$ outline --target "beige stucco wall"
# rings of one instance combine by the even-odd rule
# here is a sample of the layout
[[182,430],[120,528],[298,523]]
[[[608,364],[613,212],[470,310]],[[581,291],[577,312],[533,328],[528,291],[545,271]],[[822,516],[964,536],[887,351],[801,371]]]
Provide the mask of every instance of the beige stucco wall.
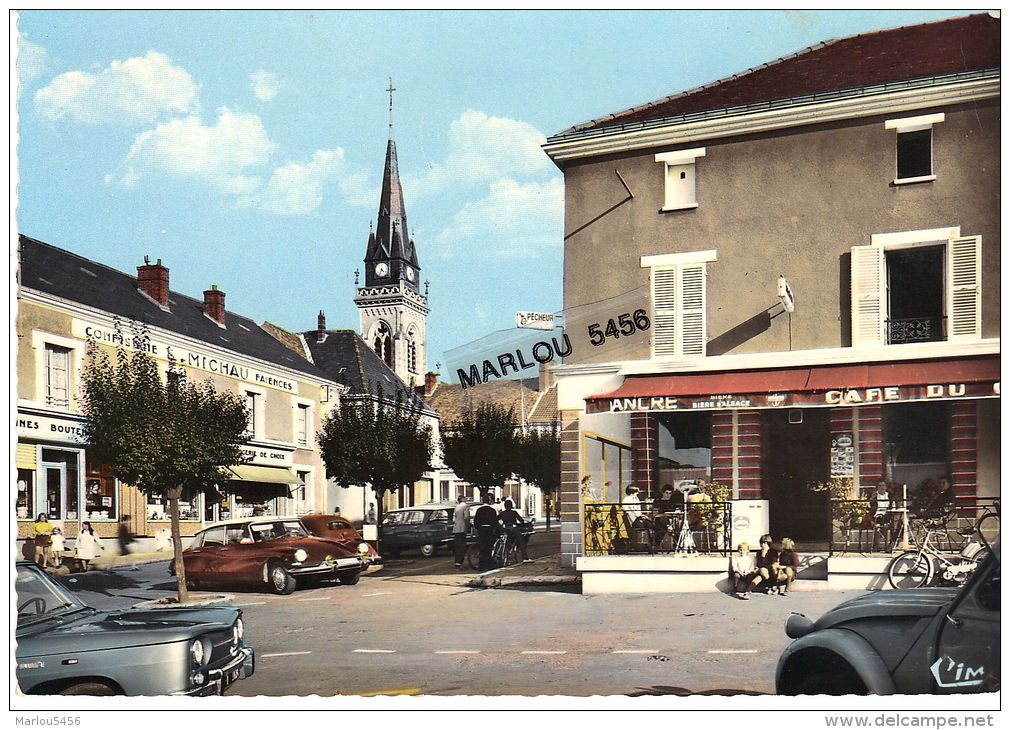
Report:
[[[884,128],[885,116],[764,134],[695,142],[678,148],[706,147],[706,155],[697,160],[697,209],[659,213],[664,201],[664,166],[653,155],[673,148],[662,148],[568,164],[565,170],[566,202],[564,289],[567,325],[575,340],[569,362],[649,358],[649,337],[639,336],[590,347],[584,337],[584,323],[614,317],[637,306],[649,308],[649,270],[640,267],[641,255],[716,249],[718,260],[708,264],[708,342],[766,311],[779,312],[776,285],[779,274],[787,276],[798,301],[792,319],[792,349],[828,348],[850,345],[849,259],[851,246],[868,243],[873,233],[960,226],[962,235],[982,235],[983,256],[982,336],[999,337],[999,177],[999,100],[974,105],[916,110],[900,117],[944,111],[945,121],[934,126],[934,182],[895,186],[895,132]],[[729,350],[708,353],[773,351],[789,349],[789,325],[785,314]],[[628,196],[615,171],[626,181],[634,197],[621,203]]]

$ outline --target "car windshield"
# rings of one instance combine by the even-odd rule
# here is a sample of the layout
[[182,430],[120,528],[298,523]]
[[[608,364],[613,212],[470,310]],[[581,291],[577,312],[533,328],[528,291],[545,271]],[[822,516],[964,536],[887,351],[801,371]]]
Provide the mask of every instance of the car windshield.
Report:
[[307,535],[305,529],[297,519],[272,522],[256,523],[250,523],[249,528],[254,541],[258,542],[288,537],[298,537]]
[[392,512],[387,514],[383,520],[382,524],[391,526],[403,524],[407,513],[403,512]]
[[18,625],[22,626],[86,607],[79,599],[56,582],[43,571],[33,566],[24,566],[18,565],[15,587],[17,595]]

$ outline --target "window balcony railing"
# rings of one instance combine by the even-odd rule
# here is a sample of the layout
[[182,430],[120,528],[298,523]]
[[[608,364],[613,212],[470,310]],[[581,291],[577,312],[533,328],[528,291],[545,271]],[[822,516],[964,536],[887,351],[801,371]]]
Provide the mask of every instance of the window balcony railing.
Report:
[[887,335],[889,344],[902,344],[914,342],[943,341],[944,337],[944,317],[921,317],[919,318],[887,319]]
[[583,555],[687,553],[717,553],[725,555],[732,552],[729,532],[725,527],[732,524],[731,502],[690,504],[684,509],[667,512],[655,512],[650,502],[643,502],[641,506],[599,502],[584,505]]
[[930,543],[943,552],[958,553],[970,540],[994,542],[999,539],[999,499],[990,497],[973,497],[966,499],[957,499],[955,504],[942,508],[929,506],[915,499],[893,500],[892,509],[882,515],[874,516],[869,499],[843,500],[831,500],[830,554],[880,552],[889,553],[915,547],[921,540],[927,529],[937,530]]

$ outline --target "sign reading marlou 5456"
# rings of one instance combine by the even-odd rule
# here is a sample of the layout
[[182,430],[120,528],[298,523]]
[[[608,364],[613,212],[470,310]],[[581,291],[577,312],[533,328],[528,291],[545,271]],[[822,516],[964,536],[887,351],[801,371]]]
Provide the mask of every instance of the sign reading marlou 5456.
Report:
[[768,394],[743,393],[708,395],[656,395],[589,399],[587,409],[589,413],[694,410],[755,409],[820,406],[824,407],[851,406],[918,401],[951,400],[970,398],[999,397],[1001,384],[997,381],[989,383],[953,383],[906,386],[889,386],[862,388],[848,388]]

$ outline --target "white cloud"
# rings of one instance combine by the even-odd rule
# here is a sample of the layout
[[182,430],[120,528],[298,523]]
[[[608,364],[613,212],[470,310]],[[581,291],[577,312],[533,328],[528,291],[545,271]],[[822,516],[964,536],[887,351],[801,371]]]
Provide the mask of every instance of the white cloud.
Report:
[[17,61],[17,68],[20,84],[23,86],[28,84],[44,72],[47,65],[48,59],[46,50],[41,46],[31,42],[19,35],[17,47],[18,52]]
[[322,204],[324,187],[331,177],[342,169],[344,162],[344,151],[340,147],[332,150],[319,150],[314,153],[311,161],[305,164],[292,162],[275,169],[269,181],[263,190],[255,195],[244,198],[239,202],[243,205],[262,208],[268,212],[283,215],[293,215],[311,213]]
[[491,117],[484,113],[468,109],[451,124],[449,132],[449,150],[444,164],[434,165],[422,176],[403,175],[403,184],[408,195],[420,197],[440,192],[450,186],[454,188],[484,183],[504,177],[521,177],[539,173],[548,168],[550,163],[540,146],[547,140],[544,135],[528,123],[507,118]]
[[284,84],[278,75],[274,73],[260,69],[250,75],[250,86],[255,96],[262,101],[271,101],[277,94]]
[[97,73],[70,71],[56,77],[35,95],[35,105],[40,114],[54,122],[66,116],[82,123],[95,124],[107,122],[154,122],[165,112],[182,114],[196,111],[198,87],[187,71],[173,64],[169,56],[151,50],[146,56],[114,61],[105,69]]
[[175,119],[137,135],[126,159],[127,170],[120,180],[125,186],[132,186],[145,174],[158,171],[203,181],[227,193],[247,195],[259,188],[261,181],[250,169],[266,163],[277,147],[270,141],[259,117],[254,114],[245,114],[223,107],[218,110],[218,118],[213,126],[205,126],[196,115]]
[[480,200],[469,203],[454,216],[452,224],[438,235],[435,242],[444,257],[450,254],[455,243],[479,238],[487,243],[485,253],[493,257],[512,257],[518,255],[536,256],[539,248],[561,245],[563,234],[564,187],[562,178],[556,177],[544,183],[534,182],[521,183],[509,178],[503,178],[491,183],[487,196]]

